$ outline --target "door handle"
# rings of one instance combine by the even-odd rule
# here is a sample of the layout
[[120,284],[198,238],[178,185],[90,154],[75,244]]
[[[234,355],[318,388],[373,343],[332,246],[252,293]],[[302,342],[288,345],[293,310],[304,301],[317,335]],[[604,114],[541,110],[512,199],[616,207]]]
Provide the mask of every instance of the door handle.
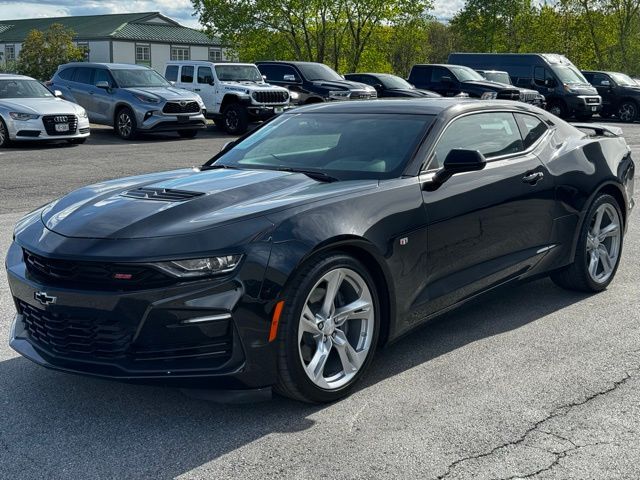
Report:
[[202,90],[198,88],[196,88],[195,90],[194,88],[194,92],[199,92]]
[[542,172],[533,172],[526,174],[522,179],[523,182],[528,183],[534,185],[544,178],[544,173]]

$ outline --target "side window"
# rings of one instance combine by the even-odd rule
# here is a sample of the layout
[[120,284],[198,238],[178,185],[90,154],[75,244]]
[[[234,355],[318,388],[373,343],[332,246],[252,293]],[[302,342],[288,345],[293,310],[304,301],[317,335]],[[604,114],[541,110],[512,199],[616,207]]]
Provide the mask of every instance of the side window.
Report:
[[[607,75],[601,74],[593,74],[592,79],[587,78],[590,82],[593,85],[597,87],[603,86],[602,82],[607,82],[611,85],[611,81],[610,79]],[[607,83],[606,83],[603,85],[607,85]]]
[[62,79],[65,80],[72,80],[76,69],[74,68],[66,68],[61,71],[58,76]]
[[545,86],[545,71],[546,71],[544,67],[536,66],[534,69],[534,82],[539,86]]
[[452,73],[448,70],[442,67],[434,67],[433,69],[432,67],[431,78],[431,83],[442,83],[442,77],[449,77],[453,80],[453,76]]
[[165,74],[165,78],[169,81],[177,82],[178,74],[179,67],[176,65],[168,65],[166,68]]
[[95,86],[98,82],[105,81],[111,86],[113,86],[114,82],[108,70],[104,69],[94,69],[93,85],[94,84]]
[[587,72],[582,72],[584,77],[586,78],[589,83],[594,84],[594,76],[598,74],[596,74]]
[[93,69],[88,67],[77,67],[75,72],[74,81],[79,83],[88,84],[92,84],[91,78]]
[[468,115],[453,121],[446,129],[435,147],[434,154],[429,165],[429,169],[440,168],[449,152],[453,149],[466,149],[477,150],[488,159],[495,157],[519,152],[524,149],[521,136],[513,114],[506,112],[491,112]]
[[204,67],[200,66],[199,68],[198,66],[198,71],[197,82],[200,84],[211,84],[213,81],[213,75],[211,67]]
[[284,75],[293,75],[297,81],[301,80],[296,71],[291,67],[287,65],[260,65],[259,69],[263,75],[267,76],[267,81],[282,82],[284,81]]
[[409,82],[415,84],[422,85],[430,83],[430,79],[432,67],[417,66],[412,68],[410,75]]
[[184,83],[193,83],[194,73],[194,67],[192,66],[187,66],[183,65],[181,69],[181,82]]
[[535,143],[548,129],[547,125],[537,117],[530,115],[517,113],[515,114],[521,129],[523,141],[523,148],[527,149]]

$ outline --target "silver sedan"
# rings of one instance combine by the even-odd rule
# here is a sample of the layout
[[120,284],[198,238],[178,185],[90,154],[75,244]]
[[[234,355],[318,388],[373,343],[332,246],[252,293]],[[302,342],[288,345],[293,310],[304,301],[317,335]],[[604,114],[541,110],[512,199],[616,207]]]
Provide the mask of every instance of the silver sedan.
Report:
[[0,74],[0,147],[7,147],[12,141],[31,140],[65,140],[71,143],[83,143],[90,134],[89,122],[86,111],[80,106],[62,99],[52,93],[35,79],[26,76],[5,74]]

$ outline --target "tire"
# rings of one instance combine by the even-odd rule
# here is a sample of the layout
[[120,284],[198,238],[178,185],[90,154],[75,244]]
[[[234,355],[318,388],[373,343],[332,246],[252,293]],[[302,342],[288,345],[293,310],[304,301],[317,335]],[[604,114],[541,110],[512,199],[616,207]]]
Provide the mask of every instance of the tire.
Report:
[[[278,393],[296,400],[313,403],[333,402],[348,395],[370,366],[377,345],[380,328],[380,303],[373,278],[363,264],[347,254],[333,253],[316,257],[305,264],[292,280],[285,296],[286,302],[281,315],[278,336],[278,380],[274,390]],[[329,279],[339,285],[333,302],[328,302],[331,315],[327,318],[322,311]],[[350,304],[356,307],[354,318],[336,316],[336,303],[338,309]]]
[[3,119],[0,118],[0,148],[10,147],[11,143],[11,139],[10,141],[8,130],[5,123]]
[[224,126],[224,122],[223,120],[218,118],[219,119],[213,119],[214,124],[218,129],[223,131],[225,130]]
[[178,133],[181,138],[190,139],[190,138],[194,138],[198,135],[198,130],[179,130]]
[[234,135],[241,135],[247,131],[249,122],[248,119],[248,114],[245,108],[240,103],[232,103],[224,108],[222,115],[223,129],[228,133]]
[[115,117],[114,126],[115,131],[118,136],[123,139],[128,140],[134,139],[137,134],[137,125],[136,118],[132,110],[128,107],[122,107],[117,112]]
[[87,138],[86,137],[84,138],[79,138],[69,139],[66,141],[70,144],[77,145],[83,144],[86,142]]
[[630,100],[626,100],[621,103],[618,108],[617,112],[617,116],[620,121],[628,123],[634,122],[638,116],[638,107],[635,102]]
[[556,100],[549,102],[548,107],[548,111],[553,114],[561,118],[567,118],[568,114],[568,110],[564,102]]
[[[589,208],[579,234],[574,261],[571,265],[552,273],[551,278],[558,285],[567,289],[594,293],[605,290],[615,276],[620,260],[622,251],[624,231],[620,207],[615,198],[607,194],[602,194],[597,197]],[[603,234],[606,230],[611,230],[608,235]],[[607,261],[602,257],[606,255],[610,259]],[[617,228],[610,228],[617,223]],[[593,235],[600,232],[597,236]]]

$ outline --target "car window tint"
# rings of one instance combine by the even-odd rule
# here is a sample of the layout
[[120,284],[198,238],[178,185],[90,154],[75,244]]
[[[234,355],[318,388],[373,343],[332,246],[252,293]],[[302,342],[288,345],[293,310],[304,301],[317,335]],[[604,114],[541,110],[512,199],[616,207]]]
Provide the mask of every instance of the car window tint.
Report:
[[61,79],[66,80],[72,80],[73,77],[76,69],[74,68],[68,68],[61,70],[59,74],[58,75]]
[[602,86],[602,82],[610,82],[610,81],[609,77],[603,74],[599,74],[597,73],[592,75],[592,79],[588,79],[592,85],[598,86]]
[[93,81],[94,85],[98,83],[98,82],[102,82],[106,81],[110,86],[113,86],[113,80],[108,70],[102,69],[94,69],[94,76]]
[[192,66],[182,66],[181,73],[181,82],[184,83],[193,83],[194,71],[194,67]]
[[434,83],[441,83],[442,81],[442,77],[449,77],[453,80],[453,75],[447,69],[440,67],[435,67],[432,69],[431,76],[431,82]]
[[87,67],[78,67],[75,74],[74,79],[75,82],[86,84],[91,84],[92,69]]
[[515,120],[512,114],[507,112],[491,112],[470,115],[457,119],[448,126],[438,142],[429,168],[437,168],[441,167],[448,153],[453,149],[466,149],[477,150],[488,159],[498,156],[516,153],[523,150],[523,143]]
[[166,67],[165,78],[169,81],[177,82],[178,74],[179,67],[176,65],[170,65]]
[[259,65],[258,67],[261,73],[267,77],[267,81],[271,81],[282,82],[285,75],[293,75],[299,81],[299,76],[295,70],[291,67],[287,65]]
[[432,67],[420,66],[414,66],[410,72],[409,83],[415,83],[422,84],[429,83]]
[[516,116],[521,125],[524,150],[533,145],[548,129],[547,125],[538,118],[532,115],[529,115],[517,113]]
[[212,70],[210,67],[204,67],[200,66],[202,67],[198,67],[198,73],[197,82],[201,84],[209,84],[211,83],[213,79],[213,75]]

